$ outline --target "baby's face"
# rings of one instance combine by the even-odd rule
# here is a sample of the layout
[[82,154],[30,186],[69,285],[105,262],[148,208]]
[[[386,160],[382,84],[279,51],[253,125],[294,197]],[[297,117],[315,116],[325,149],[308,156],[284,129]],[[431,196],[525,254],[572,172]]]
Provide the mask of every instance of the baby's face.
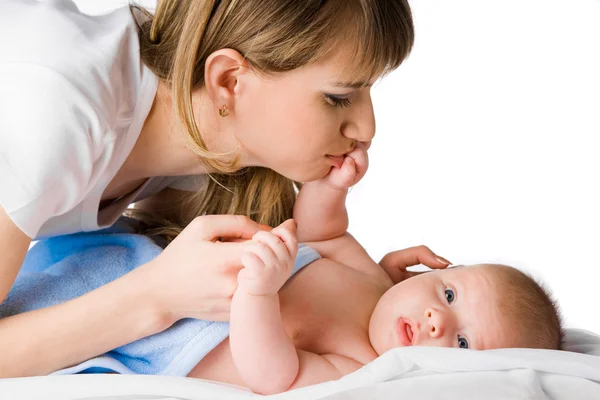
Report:
[[399,283],[387,291],[380,299],[371,317],[369,329],[371,344],[379,355],[395,347],[412,346],[432,346],[466,348],[478,350],[509,347],[518,347],[518,335],[509,322],[500,312],[497,306],[502,286],[489,268],[480,266],[466,266],[422,274]]

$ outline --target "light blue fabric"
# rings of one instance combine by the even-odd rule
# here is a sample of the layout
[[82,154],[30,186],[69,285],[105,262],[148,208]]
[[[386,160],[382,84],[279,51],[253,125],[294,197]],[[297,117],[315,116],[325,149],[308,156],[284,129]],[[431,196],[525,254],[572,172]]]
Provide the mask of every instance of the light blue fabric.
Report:
[[[0,318],[40,308],[52,306],[80,296],[105,284],[129,272],[159,255],[162,249],[151,237],[132,234],[127,221],[121,220],[115,227],[94,233],[87,233],[51,238],[38,242],[28,253],[11,292],[0,306]],[[198,362],[229,335],[229,323],[188,319],[184,319],[162,332],[126,345],[75,366],[54,372],[60,374],[115,372],[125,374],[148,374],[186,376]],[[292,275],[320,257],[316,251],[301,244],[295,263]]]

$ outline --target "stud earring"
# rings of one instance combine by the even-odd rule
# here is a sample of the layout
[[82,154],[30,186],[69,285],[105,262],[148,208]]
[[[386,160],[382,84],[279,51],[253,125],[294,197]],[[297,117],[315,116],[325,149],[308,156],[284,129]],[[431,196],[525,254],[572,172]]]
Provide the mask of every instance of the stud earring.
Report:
[[226,105],[223,105],[219,110],[219,115],[222,117],[227,117],[229,114],[229,110],[228,110]]

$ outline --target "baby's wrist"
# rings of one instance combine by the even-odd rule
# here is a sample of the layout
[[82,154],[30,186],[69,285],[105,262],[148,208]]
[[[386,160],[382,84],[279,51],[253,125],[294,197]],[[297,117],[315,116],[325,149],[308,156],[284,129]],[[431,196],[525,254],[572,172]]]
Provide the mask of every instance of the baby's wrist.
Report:
[[324,177],[319,180],[312,182],[306,184],[314,184],[314,186],[318,186],[321,190],[324,188],[328,189],[337,193],[340,192],[346,192],[352,186],[336,182],[332,182],[332,180],[327,177]]
[[279,301],[278,292],[272,293],[255,293],[238,287],[238,288],[234,294],[232,301],[233,301],[239,304],[245,303],[246,304],[260,304],[266,302],[275,301]]
[[234,294],[238,294],[241,296],[262,297],[277,296],[280,288],[276,290],[269,288],[270,289],[257,288],[253,288],[249,286],[244,283],[238,283],[238,286]]

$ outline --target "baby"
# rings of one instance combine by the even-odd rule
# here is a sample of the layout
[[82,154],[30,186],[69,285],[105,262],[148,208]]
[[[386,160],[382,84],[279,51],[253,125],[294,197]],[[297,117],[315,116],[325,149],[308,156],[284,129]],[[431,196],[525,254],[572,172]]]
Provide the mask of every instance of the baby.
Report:
[[[461,266],[417,275],[395,284],[383,267],[373,261],[356,240],[346,232],[348,220],[344,204],[348,187],[360,179],[366,168],[366,154],[358,149],[322,181],[307,183],[301,188],[294,212],[297,229],[293,221],[288,221],[270,232],[259,232],[253,239],[254,244],[242,260],[244,267],[238,277],[238,287],[233,297],[229,337],[202,359],[188,376],[243,385],[261,394],[271,394],[339,378],[356,370],[393,348],[407,346],[438,346],[480,350],[510,347],[559,349],[562,338],[560,318],[556,306],[545,291],[532,279],[514,268],[498,265]],[[290,278],[298,248],[298,240],[317,251],[321,257]]]
[[[531,279],[516,269],[499,265],[462,266],[444,269],[449,263],[434,260],[436,255],[421,247],[427,259],[419,261],[440,270],[419,274],[407,272],[385,259],[378,265],[346,230],[349,224],[345,204],[347,188],[359,181],[367,168],[366,150],[360,145],[348,157],[332,160],[334,166],[327,178],[306,184],[300,190],[294,211],[294,218],[269,232],[261,231],[248,243],[232,304],[230,323],[184,319],[167,330],[126,345],[95,358],[55,373],[106,372],[183,375],[245,386],[258,393],[271,394],[339,378],[356,370],[393,348],[407,346],[438,346],[480,350],[506,347],[559,348],[562,340],[561,324],[556,307],[544,290]],[[41,241],[30,250],[14,288],[0,308],[0,317],[58,304],[91,291],[151,260],[163,250],[149,237],[114,231],[66,236]]]

